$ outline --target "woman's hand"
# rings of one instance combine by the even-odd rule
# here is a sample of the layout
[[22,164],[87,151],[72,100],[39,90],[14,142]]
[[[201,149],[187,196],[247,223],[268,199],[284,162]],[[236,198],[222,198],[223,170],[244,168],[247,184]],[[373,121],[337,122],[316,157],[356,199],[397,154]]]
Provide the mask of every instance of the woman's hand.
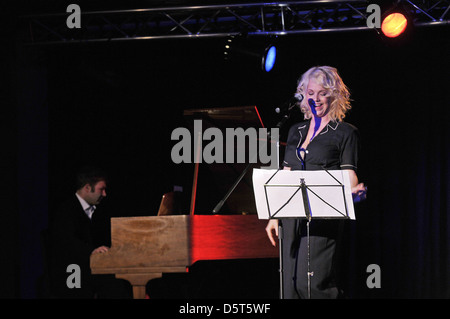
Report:
[[278,220],[276,219],[270,219],[268,223],[265,230],[266,230],[268,237],[273,246],[276,246],[276,241],[274,236],[274,232],[277,238],[278,236]]
[[351,170],[348,170],[350,179],[351,188],[353,199],[355,203],[365,200],[367,197],[367,187],[363,184],[365,183],[359,183],[358,178],[355,171]]
[[352,188],[353,201],[356,203],[365,200],[367,197],[367,187],[363,185],[365,184],[363,183],[361,183]]

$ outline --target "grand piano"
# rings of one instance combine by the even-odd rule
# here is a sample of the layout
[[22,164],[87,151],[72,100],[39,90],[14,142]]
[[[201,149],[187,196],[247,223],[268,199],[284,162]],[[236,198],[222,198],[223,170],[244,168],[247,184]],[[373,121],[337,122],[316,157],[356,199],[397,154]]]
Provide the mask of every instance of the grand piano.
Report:
[[[258,219],[254,206],[252,193],[247,190],[250,185],[237,187],[228,199],[233,214],[214,214],[210,212],[198,214],[195,210],[195,203],[202,198],[198,192],[199,170],[198,164],[195,164],[190,209],[189,214],[173,210],[173,193],[164,194],[157,216],[121,217],[111,219],[111,247],[108,252],[91,256],[90,265],[93,274],[115,274],[116,278],[128,280],[133,288],[133,298],[138,299],[146,298],[146,284],[151,280],[160,277],[166,273],[185,273],[187,269],[198,261],[211,260],[223,260],[265,258],[278,258],[278,249],[270,244],[265,232],[267,221]],[[227,121],[231,119],[234,124],[245,128],[246,124],[262,123],[256,107],[189,110],[184,115],[196,117],[200,114],[202,119],[208,118],[214,120],[216,125],[223,120]]]

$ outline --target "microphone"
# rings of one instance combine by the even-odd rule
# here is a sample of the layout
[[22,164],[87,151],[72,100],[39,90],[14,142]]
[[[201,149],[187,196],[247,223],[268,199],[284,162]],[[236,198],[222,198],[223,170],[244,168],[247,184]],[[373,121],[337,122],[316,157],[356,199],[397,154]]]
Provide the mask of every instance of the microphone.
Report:
[[283,108],[277,107],[275,110],[276,113],[281,113],[282,109],[287,109],[287,111],[289,111],[295,106],[297,102],[301,102],[303,99],[304,98],[302,94],[298,93],[297,93],[287,101],[284,105],[287,105],[287,107],[281,107]]
[[316,107],[316,105],[313,99],[308,99],[308,103],[311,108],[311,109],[315,109]]
[[[308,103],[314,116],[318,115],[317,114],[315,101],[312,99],[308,99]],[[317,123],[315,124],[319,123],[320,126],[320,122],[315,122]]]
[[301,93],[297,93],[293,96],[298,100],[296,101],[301,102],[304,98],[304,97]]
[[284,104],[283,111],[279,108],[275,108],[276,113],[283,113],[283,115],[281,119],[276,126],[276,127],[281,128],[289,118],[290,116],[290,112],[297,103],[302,101],[304,97],[303,98],[303,94],[297,93]]

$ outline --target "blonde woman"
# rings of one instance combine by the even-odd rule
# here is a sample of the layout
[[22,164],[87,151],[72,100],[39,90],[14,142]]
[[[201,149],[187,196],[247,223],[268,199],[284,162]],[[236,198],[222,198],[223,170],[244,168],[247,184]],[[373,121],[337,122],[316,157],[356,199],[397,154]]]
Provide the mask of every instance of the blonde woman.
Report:
[[[297,88],[297,94],[303,95],[303,99],[299,106],[304,114],[305,120],[292,126],[289,131],[283,166],[286,170],[349,170],[353,196],[355,202],[365,199],[367,190],[363,183],[358,183],[357,170],[359,147],[359,136],[357,128],[350,124],[343,121],[347,111],[351,108],[348,89],[335,68],[328,66],[318,66],[310,69],[301,76]],[[315,273],[311,277],[310,298],[338,298],[342,296],[342,292],[339,286],[337,262],[338,258],[336,252],[342,233],[343,220],[327,220],[313,219],[310,223],[310,269]],[[284,272],[283,291],[284,297],[288,299],[308,298],[307,250],[305,222],[299,219],[283,219],[282,224],[284,242],[282,255]],[[275,236],[278,236],[278,220],[269,220],[266,231],[272,244],[276,245]]]

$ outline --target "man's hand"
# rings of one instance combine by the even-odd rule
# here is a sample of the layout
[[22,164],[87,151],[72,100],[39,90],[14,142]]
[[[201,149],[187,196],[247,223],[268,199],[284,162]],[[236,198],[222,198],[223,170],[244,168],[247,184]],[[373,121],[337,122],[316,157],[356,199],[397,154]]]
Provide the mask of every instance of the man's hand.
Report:
[[109,247],[105,246],[101,246],[97,248],[92,251],[91,255],[97,254],[100,253],[104,253],[108,251],[109,249]]

